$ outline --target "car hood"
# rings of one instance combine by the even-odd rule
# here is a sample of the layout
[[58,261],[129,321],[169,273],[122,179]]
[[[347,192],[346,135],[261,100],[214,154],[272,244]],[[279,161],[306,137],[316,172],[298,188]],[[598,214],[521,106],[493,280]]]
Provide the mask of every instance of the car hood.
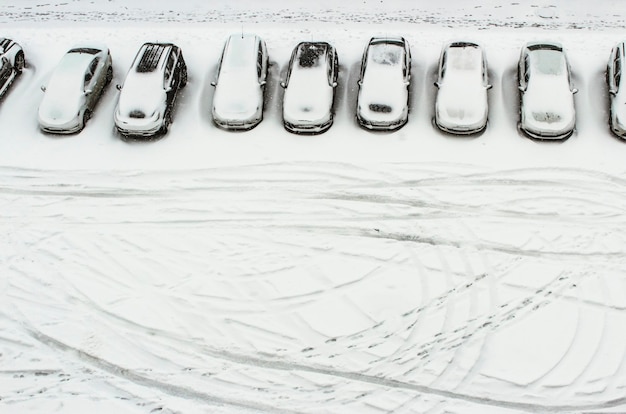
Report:
[[135,73],[131,76],[128,76],[120,93],[118,104],[118,114],[124,117],[147,118],[151,117],[156,111],[162,111],[165,106],[166,100],[166,93],[163,87],[163,82],[162,77],[158,72],[142,74]]
[[261,88],[256,77],[246,76],[238,76],[235,74],[222,74],[216,87],[213,99],[213,110],[215,115],[223,119],[245,120],[255,115],[262,106],[263,97]]
[[523,111],[524,121],[527,128],[539,133],[543,132],[547,134],[555,134],[566,131],[573,128],[575,123],[575,112],[573,94],[567,81],[556,77],[550,77],[546,76],[537,78],[533,80],[524,94],[523,99]]
[[487,90],[480,80],[478,81],[470,79],[451,79],[451,80],[441,83],[437,94],[436,103],[436,110],[438,118],[438,122],[446,126],[453,127],[473,126],[482,123],[486,120],[488,111]]
[[85,97],[83,93],[70,90],[65,91],[61,91],[54,88],[48,88],[45,93],[40,105],[38,113],[40,119],[50,123],[58,123],[60,124],[68,122],[78,117],[80,110],[85,102]]
[[403,78],[399,73],[388,71],[375,71],[371,70],[367,71],[360,88],[358,98],[358,110],[361,115],[369,120],[379,122],[390,122],[398,119],[404,114],[408,100],[408,91]]
[[329,117],[332,107],[334,88],[329,85],[325,72],[321,77],[317,74],[302,76],[295,78],[291,78],[284,95],[283,106],[283,116],[286,122],[294,122],[303,121],[307,122],[322,121]]

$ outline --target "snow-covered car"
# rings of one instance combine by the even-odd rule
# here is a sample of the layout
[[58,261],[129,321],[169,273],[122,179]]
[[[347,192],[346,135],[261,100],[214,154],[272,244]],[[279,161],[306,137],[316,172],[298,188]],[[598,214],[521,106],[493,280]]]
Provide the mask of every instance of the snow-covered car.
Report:
[[479,45],[469,42],[453,42],[443,48],[439,62],[438,79],[435,83],[438,89],[435,106],[435,124],[443,131],[456,134],[471,134],[483,131],[487,124],[488,112],[488,101],[487,92],[491,87],[488,82],[487,65],[483,50]]
[[626,57],[625,42],[620,42],[612,49],[607,68],[606,77],[610,98],[610,114],[609,121],[610,127],[613,133],[622,138],[626,138],[626,87],[621,87],[621,81],[626,73],[624,64]]
[[215,124],[223,129],[238,130],[252,129],[263,120],[264,94],[268,68],[268,55],[265,43],[260,37],[252,34],[234,34],[227,38],[219,64],[216,81],[211,83],[215,88],[212,107],[212,114]]
[[38,112],[38,119],[41,130],[51,133],[66,134],[78,132],[84,128],[106,86],[111,82],[113,75],[111,54],[107,46],[97,45],[81,45],[70,49],[62,58],[56,67],[46,86],[41,86],[44,93]]
[[289,65],[286,80],[280,84],[285,90],[283,102],[283,119],[284,127],[291,132],[302,133],[320,133],[326,131],[333,124],[333,105],[338,75],[338,58],[335,48],[326,42],[300,42],[293,51]]
[[187,68],[182,51],[179,47],[171,43],[145,43],[140,48],[128,72],[123,85],[117,86],[120,91],[118,103],[114,113],[114,121],[119,132],[124,136],[151,137],[159,133],[166,134],[171,123],[174,104],[179,92],[187,84]]
[[360,125],[368,129],[377,130],[394,130],[403,126],[408,120],[408,108],[411,61],[410,48],[408,43],[403,37],[374,37],[370,41],[363,55],[360,74],[356,116]]
[[0,97],[4,96],[15,79],[23,70],[25,63],[24,53],[22,48],[17,43],[10,39],[0,38]]
[[572,87],[571,81],[570,66],[563,48],[560,44],[549,42],[532,42],[525,45],[522,49],[518,69],[518,77],[520,96],[520,129],[530,137],[541,139],[566,139],[573,133],[575,126],[575,115],[574,94],[578,91]]

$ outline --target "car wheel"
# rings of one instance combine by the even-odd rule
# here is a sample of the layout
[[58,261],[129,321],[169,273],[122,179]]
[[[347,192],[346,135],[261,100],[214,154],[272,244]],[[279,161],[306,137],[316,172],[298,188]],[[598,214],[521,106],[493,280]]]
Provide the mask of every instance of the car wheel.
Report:
[[17,73],[21,73],[23,69],[25,66],[25,60],[24,55],[21,51],[16,55],[14,63],[14,68]]
[[182,71],[180,77],[180,87],[183,88],[186,86],[188,76],[186,66]]
[[113,71],[111,66],[108,67],[105,80],[105,84],[107,85],[112,81],[113,75]]
[[91,111],[90,111],[87,109],[86,109],[83,114],[83,116],[81,130],[85,127],[88,121],[91,117]]
[[167,134],[169,127],[171,123],[171,112],[169,111],[167,111],[164,117],[163,125],[162,126],[160,130],[160,133],[163,134]]

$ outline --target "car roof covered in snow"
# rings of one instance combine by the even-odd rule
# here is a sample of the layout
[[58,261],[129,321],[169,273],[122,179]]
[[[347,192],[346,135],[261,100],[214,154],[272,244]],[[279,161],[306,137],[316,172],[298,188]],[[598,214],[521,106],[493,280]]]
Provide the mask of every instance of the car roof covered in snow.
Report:
[[225,48],[222,64],[222,68],[231,69],[250,67],[250,65],[255,64],[256,58],[258,39],[259,39],[257,35],[249,34],[233,34],[228,39]]

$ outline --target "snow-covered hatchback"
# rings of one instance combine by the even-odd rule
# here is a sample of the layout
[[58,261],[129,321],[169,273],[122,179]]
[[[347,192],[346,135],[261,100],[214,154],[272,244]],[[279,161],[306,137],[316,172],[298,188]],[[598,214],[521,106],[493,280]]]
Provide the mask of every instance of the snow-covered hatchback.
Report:
[[626,68],[625,64],[626,54],[626,42],[620,42],[612,49],[607,68],[606,77],[610,98],[610,111],[609,124],[613,133],[619,137],[626,138],[626,86],[620,85],[626,75]]
[[408,111],[411,59],[409,44],[403,37],[389,37],[379,38],[373,37],[365,50],[362,61],[360,77],[358,83],[359,87],[356,116],[360,125],[368,129],[379,130],[394,130],[403,126],[408,120]]
[[0,38],[0,97],[4,96],[13,82],[19,74],[21,74],[25,64],[24,52],[20,45],[10,39]]
[[122,135],[129,136],[150,137],[159,133],[166,134],[172,120],[172,113],[175,101],[180,89],[187,84],[187,67],[183,57],[182,50],[176,45],[169,43],[145,43],[139,50],[122,86],[118,85],[120,92],[119,100],[114,115],[115,124],[118,130]]
[[326,131],[333,124],[333,106],[338,75],[338,58],[335,48],[326,42],[301,42],[294,50],[289,65],[286,80],[280,84],[285,90],[283,102],[283,122],[286,129],[292,132],[301,133],[320,133]]
[[102,45],[88,45],[84,46],[76,46],[67,52],[56,67],[47,85],[42,87],[44,94],[38,110],[38,119],[41,130],[51,133],[66,134],[78,132],[84,128],[105,88],[110,82],[113,76],[111,55],[108,48]]
[[487,65],[483,50],[479,45],[469,42],[454,42],[443,48],[439,62],[438,81],[434,83],[438,90],[435,106],[435,123],[441,130],[455,134],[472,134],[484,130],[487,124],[488,112],[488,103],[487,90],[492,87],[488,82]]
[[532,138],[545,139],[566,139],[573,133],[575,126],[575,117],[574,94],[578,91],[572,87],[571,80],[570,67],[562,46],[558,43],[544,42],[540,43],[530,42],[522,48],[518,69],[518,76],[520,96],[520,129]]
[[267,80],[268,62],[268,55],[265,43],[260,37],[252,34],[236,34],[230,36],[225,44],[218,68],[216,81],[211,83],[216,89],[213,97],[212,114],[215,124],[222,128],[232,130],[244,130],[253,128],[261,122],[263,118],[265,84]]

